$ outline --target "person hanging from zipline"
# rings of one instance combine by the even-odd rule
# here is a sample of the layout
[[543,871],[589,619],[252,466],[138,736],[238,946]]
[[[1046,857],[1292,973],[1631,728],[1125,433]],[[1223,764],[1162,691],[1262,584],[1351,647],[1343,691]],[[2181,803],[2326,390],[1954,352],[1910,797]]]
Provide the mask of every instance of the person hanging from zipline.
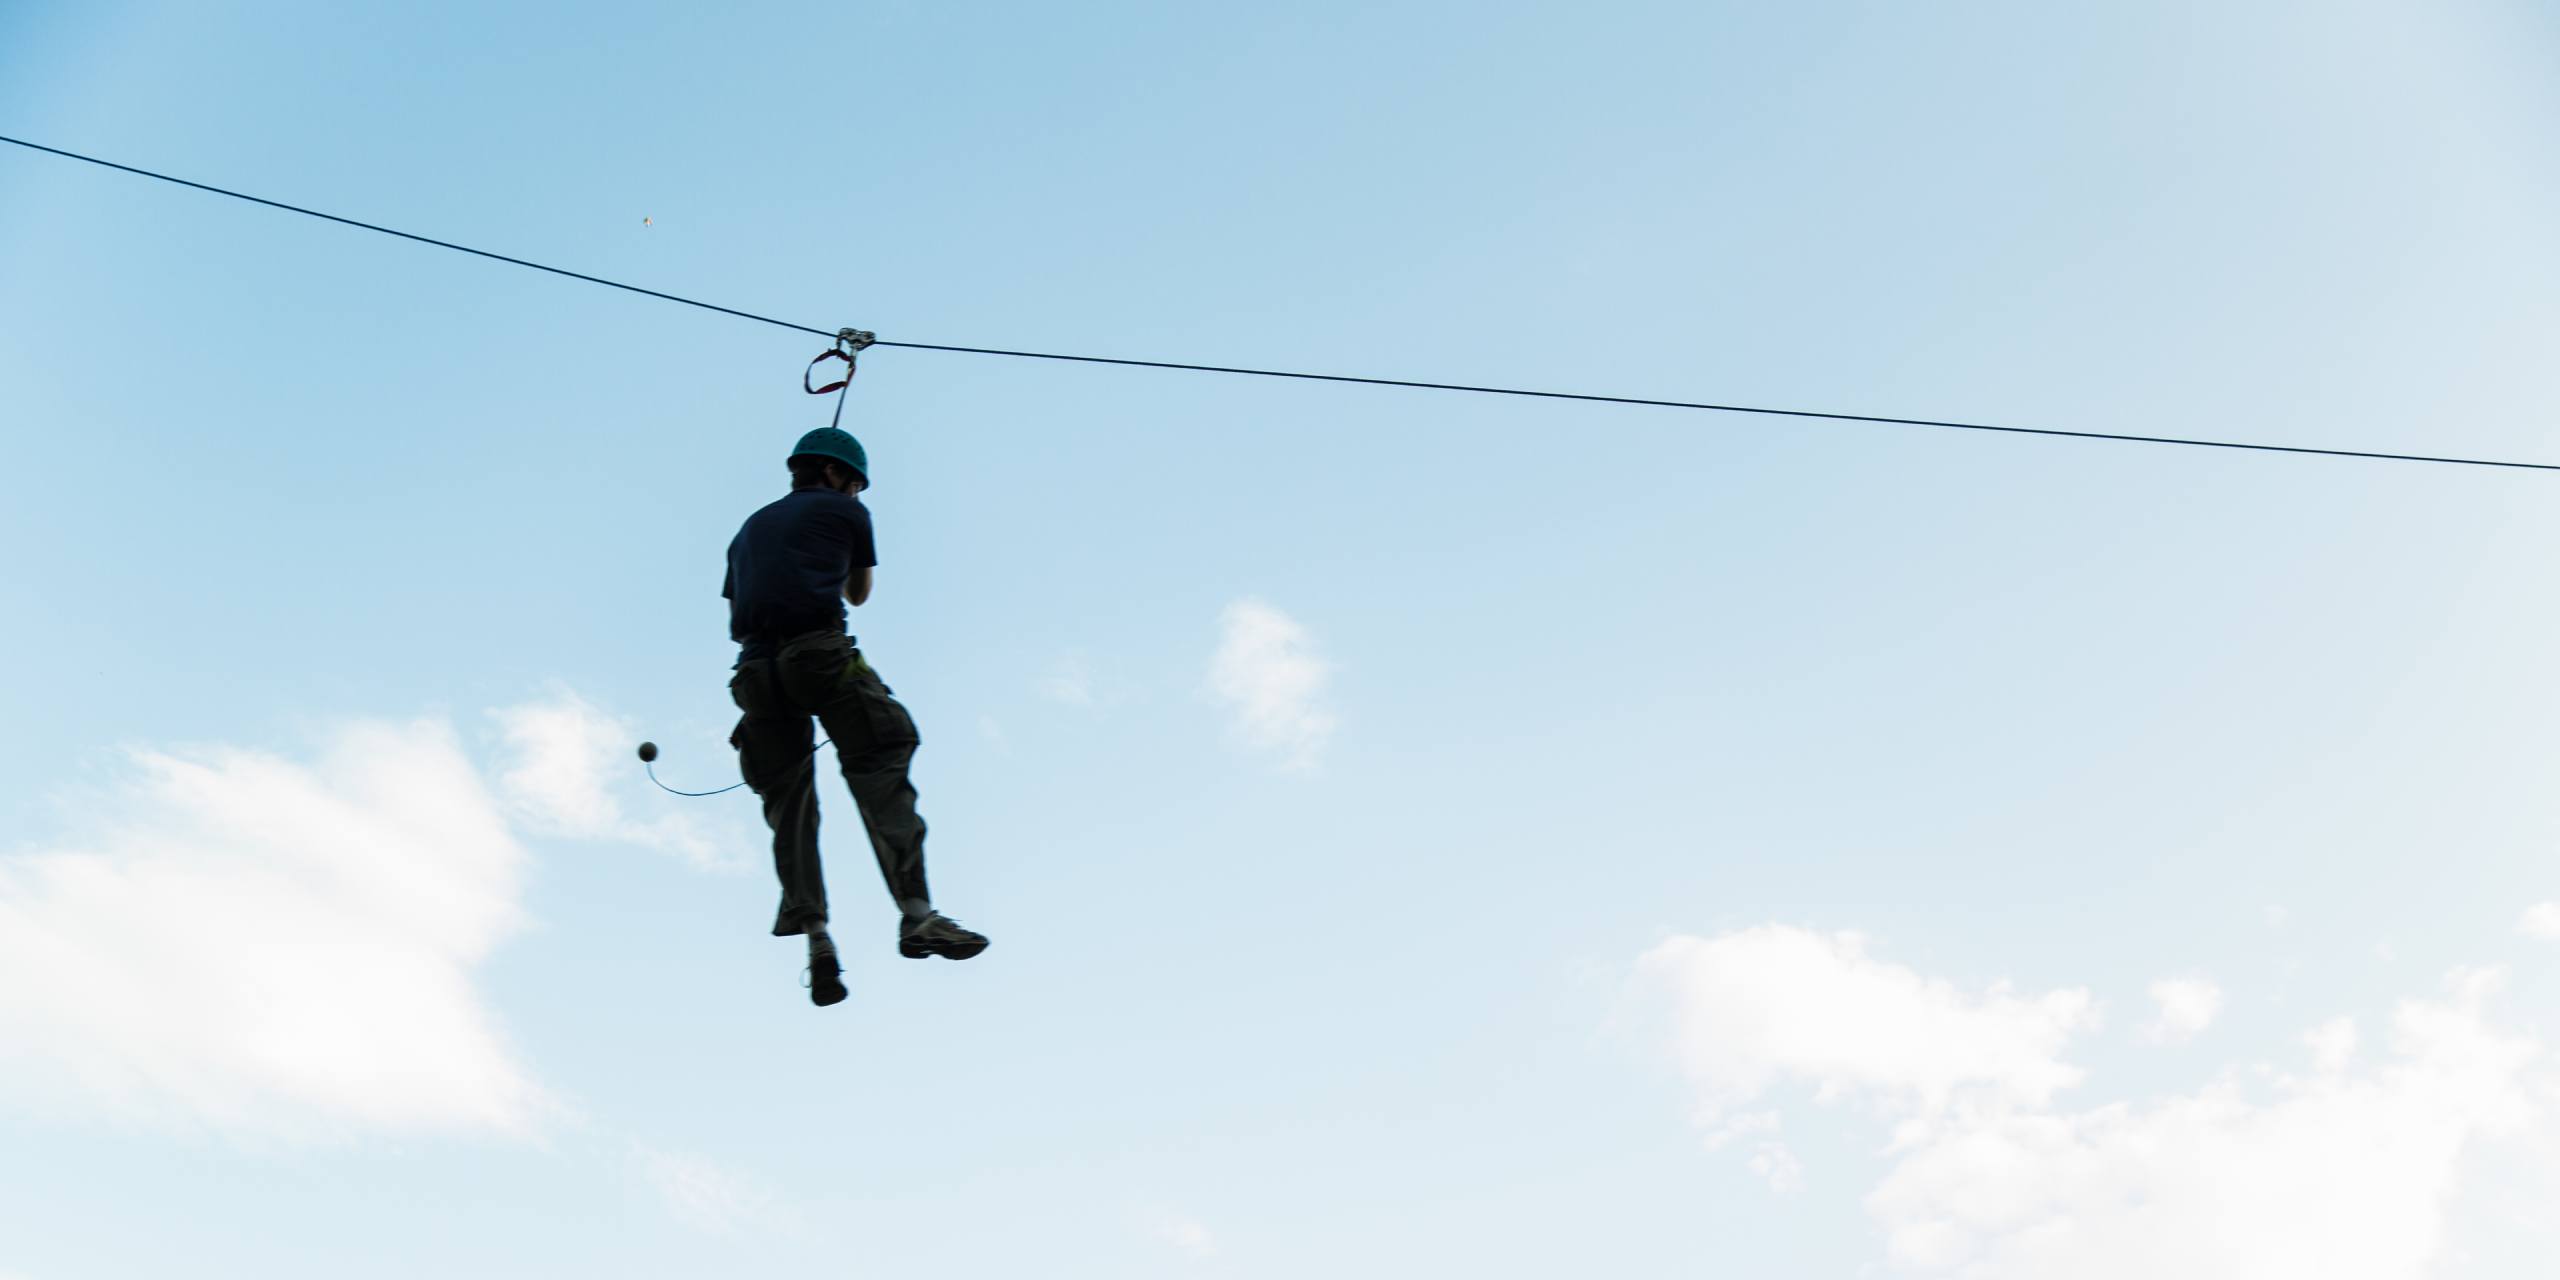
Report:
[[828,731],[889,892],[901,913],[897,947],[903,957],[968,959],[987,949],[988,940],[933,909],[923,860],[926,829],[908,771],[920,739],[912,716],[894,697],[846,632],[846,605],[862,606],[871,596],[876,558],[869,511],[856,495],[868,486],[868,457],[854,436],[833,426],[801,436],[787,460],[792,491],[749,516],[729,546],[723,595],[730,603],[732,638],[742,646],[730,687],[742,715],[732,737],[745,784],[759,796],[770,828],[782,898],[771,933],[807,936],[810,998],[822,1007],[846,998],[833,940],[819,849],[812,716]]

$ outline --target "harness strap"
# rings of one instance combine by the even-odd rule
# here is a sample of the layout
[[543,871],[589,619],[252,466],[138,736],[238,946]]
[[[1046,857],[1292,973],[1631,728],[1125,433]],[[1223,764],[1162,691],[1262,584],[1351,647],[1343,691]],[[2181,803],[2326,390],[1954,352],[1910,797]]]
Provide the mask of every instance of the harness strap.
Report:
[[[823,352],[811,361],[804,373],[804,389],[808,394],[819,395],[841,391],[848,387],[855,372],[854,356],[851,352],[838,348]],[[842,378],[823,385],[812,385],[814,374],[819,365],[830,359],[842,360],[847,367]]]

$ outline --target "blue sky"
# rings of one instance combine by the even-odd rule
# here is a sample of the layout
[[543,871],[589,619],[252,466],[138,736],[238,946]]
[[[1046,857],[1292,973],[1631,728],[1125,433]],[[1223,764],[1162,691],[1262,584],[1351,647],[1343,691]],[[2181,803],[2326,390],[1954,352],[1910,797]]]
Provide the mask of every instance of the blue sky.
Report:
[[[0,537],[0,662],[0,1126],[0,1276],[695,1273],[753,1265],[973,1275],[1668,1274],[2527,1276],[2560,1244],[2540,1209],[2560,1187],[2558,899],[2551,480],[2533,474],[2102,445],[875,351],[847,409],[875,458],[880,590],[853,625],[924,727],[919,773],[938,897],[997,945],[968,966],[902,963],[840,789],[823,794],[851,1001],[807,1007],[747,802],[665,798],[626,766],[644,734],[679,787],[730,781],[719,551],[824,408],[795,385],[817,341],[10,150],[0,157]],[[2560,324],[2560,26],[2545,6],[1516,5],[648,7],[39,6],[0,7],[0,131],[810,324],[904,339],[2146,433],[2560,461],[2549,336]]]

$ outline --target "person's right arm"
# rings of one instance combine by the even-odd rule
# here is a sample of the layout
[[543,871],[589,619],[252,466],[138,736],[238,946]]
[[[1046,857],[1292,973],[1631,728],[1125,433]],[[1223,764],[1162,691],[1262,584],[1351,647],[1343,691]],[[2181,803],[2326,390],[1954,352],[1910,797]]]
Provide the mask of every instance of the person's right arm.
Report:
[[858,607],[864,604],[871,595],[873,583],[873,567],[877,562],[869,511],[856,499],[847,505],[847,533],[851,563],[843,589],[843,595],[848,604]]

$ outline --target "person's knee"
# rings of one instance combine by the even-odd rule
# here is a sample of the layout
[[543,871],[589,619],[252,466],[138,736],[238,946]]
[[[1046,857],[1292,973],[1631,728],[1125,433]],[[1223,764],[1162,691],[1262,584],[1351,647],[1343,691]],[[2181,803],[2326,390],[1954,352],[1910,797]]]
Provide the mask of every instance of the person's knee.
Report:
[[918,745],[912,742],[881,743],[842,753],[840,761],[843,776],[858,790],[874,787],[892,786],[904,780]]

